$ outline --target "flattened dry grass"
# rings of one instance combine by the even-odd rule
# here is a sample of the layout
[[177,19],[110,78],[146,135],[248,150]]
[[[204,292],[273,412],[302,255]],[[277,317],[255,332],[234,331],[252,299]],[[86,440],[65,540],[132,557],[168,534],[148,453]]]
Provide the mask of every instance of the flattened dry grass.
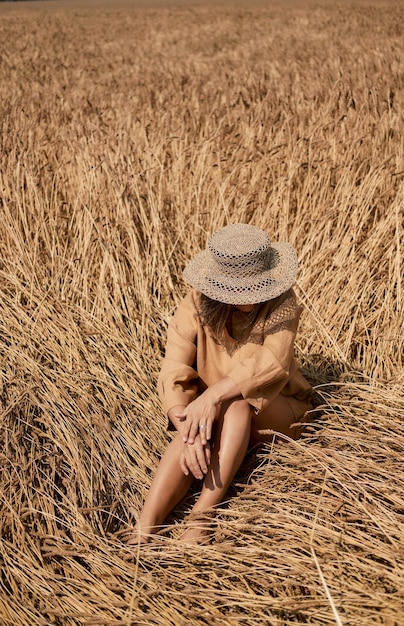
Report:
[[[404,502],[402,456],[404,446],[403,287],[403,8],[395,3],[276,5],[261,3],[257,6],[139,8],[136,4],[95,7],[41,3],[0,6],[0,140],[1,440],[0,455],[1,531],[0,622],[6,626],[57,625],[244,625],[331,624],[402,626],[403,622]],[[124,533],[133,524],[169,435],[155,390],[167,322],[186,287],[180,278],[184,262],[205,245],[207,235],[228,222],[251,222],[296,245],[301,261],[297,289],[304,308],[296,355],[315,387],[318,405],[308,433],[300,442],[281,441],[249,454],[216,517],[215,541],[209,547],[185,549],[177,539],[194,493],[172,514],[155,547],[136,551],[128,561],[122,548]]]

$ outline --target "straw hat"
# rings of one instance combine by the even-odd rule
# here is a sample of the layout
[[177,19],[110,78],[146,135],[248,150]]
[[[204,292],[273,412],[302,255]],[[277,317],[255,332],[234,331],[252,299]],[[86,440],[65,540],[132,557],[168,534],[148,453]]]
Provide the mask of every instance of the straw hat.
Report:
[[297,270],[297,255],[291,244],[285,243],[272,243],[268,235],[258,227],[246,224],[237,224],[224,227],[211,236],[206,250],[197,254],[184,270],[183,276],[193,287],[212,299],[223,303],[239,305],[260,303],[275,298],[288,290],[295,281]]

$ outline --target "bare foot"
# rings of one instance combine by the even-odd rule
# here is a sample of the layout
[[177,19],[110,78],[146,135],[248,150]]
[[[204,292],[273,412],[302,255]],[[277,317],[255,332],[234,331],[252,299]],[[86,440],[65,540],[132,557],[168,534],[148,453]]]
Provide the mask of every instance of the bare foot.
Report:
[[148,544],[151,540],[151,538],[140,534],[138,533],[132,533],[129,537],[125,544],[128,546],[136,546],[140,544]]
[[149,543],[152,539],[154,533],[146,533],[141,531],[136,527],[132,530],[128,531],[125,538],[125,542],[127,546],[136,546],[140,544],[145,544]]
[[201,514],[200,516],[191,517],[186,529],[179,538],[181,542],[192,545],[206,545],[211,543],[212,533],[212,522],[210,518]]
[[127,531],[123,537],[124,545],[119,551],[119,554],[122,559],[126,561],[131,561],[157,554],[161,549],[162,545],[160,541],[157,541],[158,536],[153,531],[149,534],[139,530],[136,527]]

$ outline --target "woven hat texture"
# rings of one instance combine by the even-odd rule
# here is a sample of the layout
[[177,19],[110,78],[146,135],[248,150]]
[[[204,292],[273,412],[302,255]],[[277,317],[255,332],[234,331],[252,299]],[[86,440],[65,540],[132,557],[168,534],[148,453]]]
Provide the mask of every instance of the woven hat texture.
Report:
[[266,232],[255,226],[246,224],[233,224],[220,229],[210,237],[207,249],[197,254],[185,268],[183,275],[189,284],[211,299],[228,304],[240,305],[260,303],[277,297],[288,290],[295,282],[298,264],[296,252],[290,243],[272,243]]

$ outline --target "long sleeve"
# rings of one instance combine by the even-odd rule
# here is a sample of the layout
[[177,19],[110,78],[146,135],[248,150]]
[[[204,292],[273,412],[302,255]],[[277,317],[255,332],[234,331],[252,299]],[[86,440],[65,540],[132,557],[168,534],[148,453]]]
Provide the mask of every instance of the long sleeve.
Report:
[[182,404],[187,405],[195,398],[197,392],[198,374],[196,370],[196,348],[197,326],[195,315],[195,309],[191,295],[189,293],[180,304],[168,327],[166,349],[165,354],[157,383],[157,387],[163,407],[166,412],[174,406]]
[[202,324],[197,314],[199,293],[192,289],[180,304],[168,327],[166,350],[159,376],[157,386],[163,408],[167,413],[175,405],[188,405],[199,393],[227,376],[235,382],[243,397],[259,412],[275,399],[278,394],[290,395],[307,392],[310,387],[299,373],[297,364],[294,358],[294,342],[301,310],[292,291],[285,294],[279,302],[267,302],[252,330],[248,330],[246,337],[242,320],[235,314],[233,330],[237,338],[228,336],[226,341],[218,342]]
[[297,308],[294,317],[288,321],[287,327],[267,335],[263,344],[259,346],[250,344],[240,351],[240,361],[229,371],[228,376],[236,383],[243,397],[259,411],[272,402],[288,383],[292,375],[296,373],[297,367],[294,358],[294,342],[301,310]]

